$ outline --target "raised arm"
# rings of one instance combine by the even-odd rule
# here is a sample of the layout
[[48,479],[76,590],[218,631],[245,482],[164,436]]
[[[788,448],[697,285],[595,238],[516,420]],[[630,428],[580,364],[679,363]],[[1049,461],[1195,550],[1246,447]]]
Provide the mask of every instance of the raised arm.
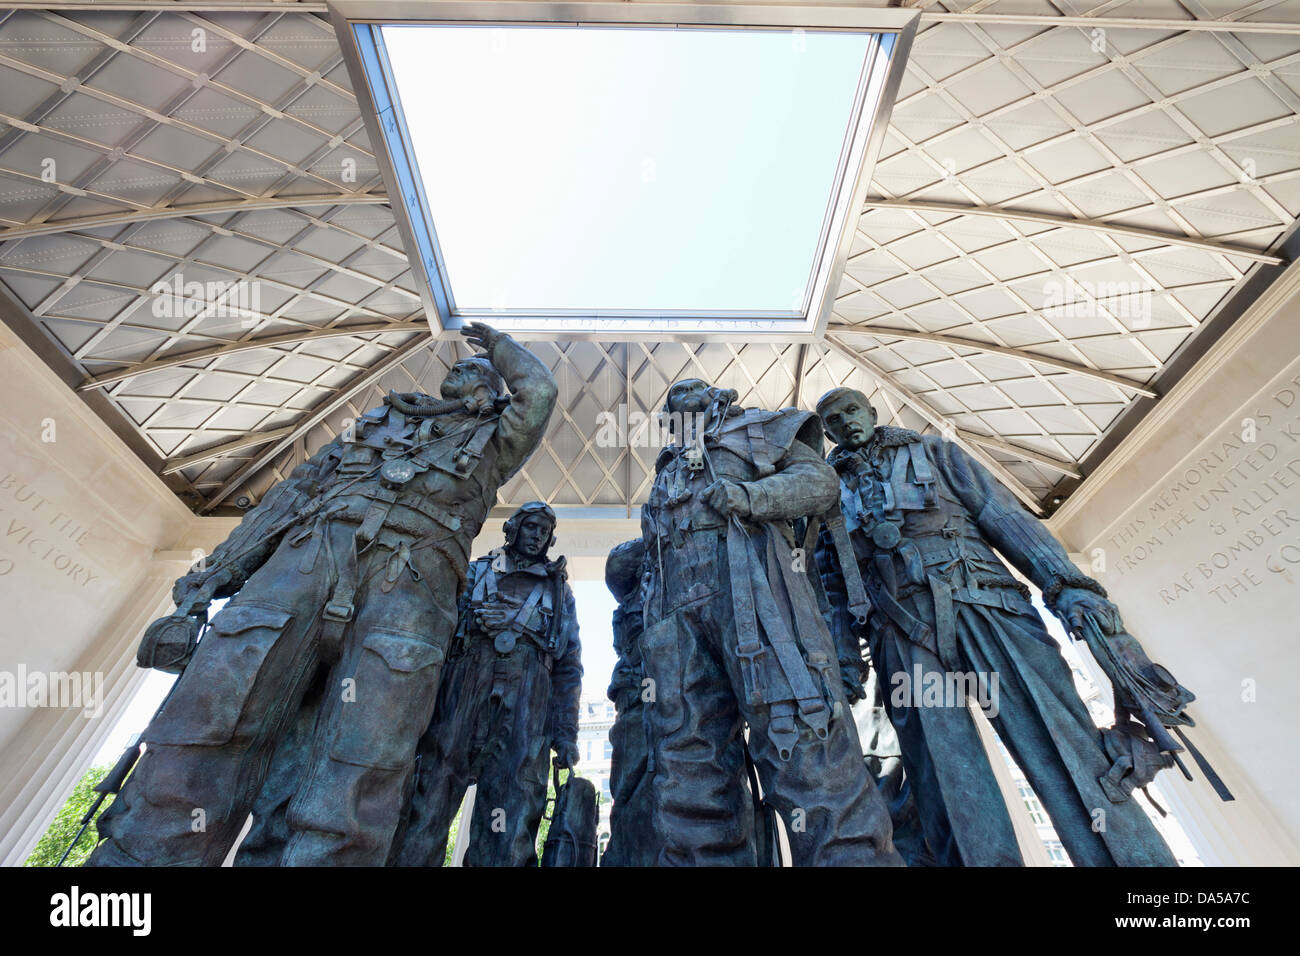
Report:
[[499,446],[497,465],[503,482],[518,471],[540,442],[555,404],[558,390],[553,375],[539,359],[508,335],[481,323],[471,323],[461,331],[468,340],[484,349],[489,360],[505,381],[510,393],[508,405],[501,413],[493,441]]

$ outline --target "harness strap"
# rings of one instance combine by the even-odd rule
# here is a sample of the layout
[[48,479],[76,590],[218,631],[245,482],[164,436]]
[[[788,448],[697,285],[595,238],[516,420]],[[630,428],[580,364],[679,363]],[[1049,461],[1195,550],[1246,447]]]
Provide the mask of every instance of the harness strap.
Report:
[[956,622],[953,604],[953,587],[940,577],[932,574],[928,576],[928,580],[935,610],[935,637],[939,659],[949,671],[959,671],[959,660],[956,643]]
[[[832,510],[823,515],[823,520],[830,535],[845,585],[850,611],[859,627],[865,625],[872,609],[872,604],[867,594],[853,547],[848,535],[844,517],[837,503]],[[810,522],[810,526],[815,527],[815,522]]]
[[765,435],[762,423],[752,419],[747,425],[747,433],[752,459],[760,479],[767,477],[775,473],[775,466],[772,460],[771,449]]
[[321,645],[327,659],[337,656],[341,651],[344,631],[355,615],[354,599],[358,581],[358,563],[357,540],[355,534],[337,565],[338,575],[333,592],[322,613]]
[[514,648],[535,608],[541,600],[546,589],[546,581],[536,583],[527,599],[506,628],[497,634],[494,640],[494,647],[499,654],[509,654]]
[[933,628],[910,613],[895,596],[896,589],[893,585],[895,577],[892,563],[888,555],[877,555],[874,561],[885,586],[875,589],[876,605],[900,630],[909,641],[930,651],[938,656],[938,648]]
[[[748,577],[753,595],[753,607],[764,622],[763,628],[774,657],[789,687],[789,692],[797,703],[799,716],[821,740],[827,738],[830,713],[822,695],[814,685],[802,653],[794,641],[772,591],[770,581],[751,557],[745,532],[734,522],[728,529],[728,544],[729,562],[735,556],[740,565],[732,564],[730,569],[733,583],[738,574]],[[773,703],[774,715],[780,700]],[[788,753],[789,747],[782,748],[778,747]]]
[[738,657],[747,700],[751,706],[758,706],[765,702],[759,664],[766,651],[759,639],[754,598],[749,576],[740,572],[746,565],[745,539],[737,537],[738,532],[733,528],[729,528],[727,538],[728,560],[732,589],[732,601],[738,642],[736,652]]

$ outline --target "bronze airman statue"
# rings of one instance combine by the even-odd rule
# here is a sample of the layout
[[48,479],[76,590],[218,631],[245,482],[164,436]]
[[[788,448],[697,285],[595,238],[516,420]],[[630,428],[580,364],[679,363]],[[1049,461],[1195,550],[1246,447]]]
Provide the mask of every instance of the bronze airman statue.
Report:
[[[902,863],[892,844],[888,812],[867,771],[846,697],[837,653],[815,592],[816,567],[797,550],[792,521],[825,513],[838,499],[838,481],[821,457],[822,429],[814,414],[795,410],[769,411],[736,407],[736,394],[690,378],[670,387],[666,409],[677,440],[659,454],[650,498],[641,513],[648,570],[641,655],[653,697],[647,705],[654,749],[653,808],[661,847],[660,865],[744,864],[752,860],[752,840],[733,811],[744,752],[736,744],[745,730],[762,793],[785,821],[794,865],[861,865]],[[858,660],[856,647],[844,653]]]
[[[508,336],[475,322],[462,331],[484,354],[457,361],[441,384],[441,400],[417,393],[393,394],[268,493],[206,563],[175,585],[178,614],[149,629],[141,659],[183,671],[171,695],[144,734],[148,751],[99,826],[106,838],[89,860],[90,865],[221,865],[263,787],[271,758],[299,717],[308,688],[316,687],[319,711],[280,784],[287,789],[282,865],[381,865],[387,860],[413,770],[419,737],[428,725],[457,618],[457,598],[465,582],[469,548],[503,483],[521,467],[540,441],[556,398],[556,383],[546,366]],[[183,629],[204,612],[208,599],[230,596],[190,655]]]
[[[1036,792],[1075,866],[1175,865],[1175,859],[1140,806],[1101,782],[1111,775],[1113,742],[1122,738],[1131,753],[1140,743],[1123,723],[1117,732],[1097,728],[1077,693],[1070,670],[1031,601],[1030,594],[998,558],[999,553],[1041,589],[1044,603],[1070,630],[1096,625],[1145,660],[1100,584],[1077,569],[1059,543],[988,471],[950,440],[876,423],[876,413],[862,392],[840,387],[823,395],[816,408],[835,447],[827,460],[839,474],[842,511],[851,548],[840,547],[824,532],[817,552],[839,635],[857,631],[848,609],[855,581],[864,583],[872,607],[865,635],[886,708],[900,741],[902,759],[928,848],[940,865],[1022,865],[1010,818],[967,704],[976,699]],[[1146,783],[1161,760],[1148,742],[1139,781]],[[1174,685],[1173,695],[1184,703],[1192,696]]]
[[541,501],[521,506],[505,523],[505,546],[472,563],[460,604],[459,623],[434,715],[420,745],[420,761],[406,826],[394,849],[394,865],[439,866],[444,861],[449,828],[470,784],[476,784],[466,866],[537,866],[537,832],[545,806],[552,759],[558,768],[572,767],[577,761],[578,714],[583,670],[575,604],[563,557],[547,560],[556,527],[556,513]]

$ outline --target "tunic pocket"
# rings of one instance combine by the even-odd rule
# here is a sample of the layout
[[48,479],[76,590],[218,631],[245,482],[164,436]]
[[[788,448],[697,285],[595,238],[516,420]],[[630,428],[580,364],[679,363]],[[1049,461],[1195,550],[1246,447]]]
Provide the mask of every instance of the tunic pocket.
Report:
[[349,764],[377,769],[396,770],[407,766],[413,761],[418,740],[426,728],[432,710],[444,653],[442,649],[413,634],[388,630],[373,630],[365,638],[354,676],[355,699],[345,700],[341,705],[341,714],[330,750],[331,757]]
[[683,688],[683,674],[677,615],[672,615],[645,629],[640,641],[644,673],[654,683],[648,688],[643,688],[642,693],[648,690],[654,695],[648,703],[647,713],[660,733],[666,734],[680,727],[684,721]]
[[210,624],[209,633],[199,644],[175,691],[145,734],[147,742],[170,745],[222,745],[231,741],[270,651],[293,617],[292,612],[272,606],[233,603],[220,611]]

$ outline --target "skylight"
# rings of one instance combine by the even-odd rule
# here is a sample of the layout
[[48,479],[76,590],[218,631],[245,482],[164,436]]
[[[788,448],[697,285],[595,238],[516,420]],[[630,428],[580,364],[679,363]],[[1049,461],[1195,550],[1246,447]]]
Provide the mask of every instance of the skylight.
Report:
[[705,331],[735,328],[806,330],[815,322],[842,233],[845,208],[862,166],[870,125],[886,76],[894,35],[848,29],[765,29],[597,24],[367,23],[354,27],[363,64],[432,306],[444,326],[484,317],[503,328],[546,330],[654,329],[667,319]]

